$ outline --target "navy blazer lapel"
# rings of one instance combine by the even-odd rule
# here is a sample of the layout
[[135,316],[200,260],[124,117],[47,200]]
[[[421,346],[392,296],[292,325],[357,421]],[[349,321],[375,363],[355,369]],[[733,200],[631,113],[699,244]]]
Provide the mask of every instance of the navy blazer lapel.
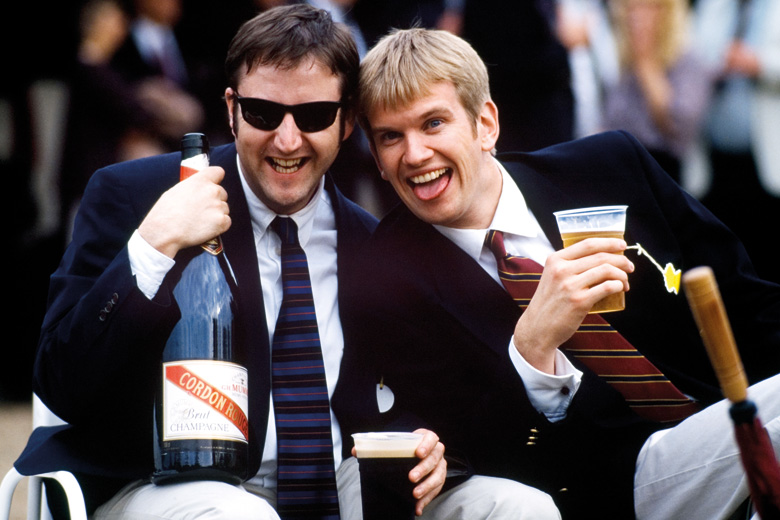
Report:
[[[562,243],[553,211],[577,208],[579,204],[557,185],[551,182],[547,176],[519,162],[501,162],[521,191],[528,207],[533,213],[555,250],[562,249]],[[522,154],[507,154],[498,157],[499,161],[506,159],[512,161]]]
[[499,355],[505,354],[515,323],[519,315],[519,309],[502,287],[491,278],[477,262],[459,247],[429,224],[422,222],[404,207],[407,214],[398,228],[414,242],[410,246],[416,262],[425,272],[439,300],[439,305],[449,313],[451,317],[477,339],[481,343],[491,348]]
[[367,213],[343,195],[336,186],[330,174],[325,175],[325,188],[330,198],[336,220],[337,236],[337,257],[339,293],[338,297],[343,323],[345,316],[344,311],[348,306],[347,296],[350,292],[347,286],[353,281],[353,270],[361,258],[359,250],[375,228],[377,223],[375,218]]

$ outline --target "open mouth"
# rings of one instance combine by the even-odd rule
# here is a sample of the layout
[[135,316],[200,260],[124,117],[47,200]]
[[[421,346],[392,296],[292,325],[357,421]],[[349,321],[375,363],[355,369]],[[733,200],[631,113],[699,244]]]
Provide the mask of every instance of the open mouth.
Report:
[[451,178],[452,172],[451,168],[441,168],[409,178],[408,182],[416,196],[423,201],[430,200],[441,194],[447,187]]
[[271,167],[278,173],[287,174],[291,174],[296,172],[306,163],[306,159],[302,158],[290,159],[285,159],[269,157],[266,160]]

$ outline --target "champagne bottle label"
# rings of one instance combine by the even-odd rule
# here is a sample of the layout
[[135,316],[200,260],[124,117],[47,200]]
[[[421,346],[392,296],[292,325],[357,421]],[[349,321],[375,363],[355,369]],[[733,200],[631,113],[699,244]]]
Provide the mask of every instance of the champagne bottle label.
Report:
[[186,360],[163,363],[163,441],[190,439],[218,439],[248,442],[248,424],[247,417],[248,403],[247,372],[244,367],[230,362],[198,360]]
[[[199,154],[182,160],[180,168],[180,181],[184,180],[199,171],[209,166],[209,158],[207,154]],[[217,255],[221,253],[223,249],[222,242],[220,237],[216,237],[201,245],[202,249],[213,255]]]

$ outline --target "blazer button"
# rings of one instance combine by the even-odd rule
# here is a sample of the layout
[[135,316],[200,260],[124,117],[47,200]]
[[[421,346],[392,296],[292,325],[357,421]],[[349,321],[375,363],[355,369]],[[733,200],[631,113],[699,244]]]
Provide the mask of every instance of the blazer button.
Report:
[[532,446],[536,445],[536,441],[538,440],[538,430],[535,428],[531,428],[529,432],[529,435],[528,440],[526,444],[528,446]]
[[117,293],[113,293],[113,294],[109,301],[107,301],[105,306],[101,314],[101,320],[103,321],[105,320],[105,316],[113,310],[114,306],[118,303],[119,297]]
[[107,319],[107,315],[108,313],[105,309],[101,309],[100,313],[99,314],[99,319],[102,323],[103,322]]

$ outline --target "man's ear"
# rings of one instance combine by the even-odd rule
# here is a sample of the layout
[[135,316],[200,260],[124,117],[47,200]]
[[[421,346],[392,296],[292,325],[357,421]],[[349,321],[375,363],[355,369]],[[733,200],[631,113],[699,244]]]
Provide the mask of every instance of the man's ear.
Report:
[[494,149],[500,133],[497,107],[493,101],[489,99],[484,103],[481,111],[478,117],[477,125],[478,137],[481,143],[481,147],[483,151],[492,152]]
[[352,115],[346,115],[344,119],[343,131],[342,142],[347,140],[354,130],[355,124],[355,117]]
[[387,181],[388,179],[380,162],[374,143],[370,130],[366,132],[366,136],[369,144],[370,151],[373,157],[381,176],[383,180]]
[[228,120],[232,135],[235,139],[237,136],[237,128],[234,127],[237,123],[236,118],[237,113],[234,112],[236,103],[234,96],[234,91],[229,87],[225,89],[225,94],[224,96],[228,112]]

